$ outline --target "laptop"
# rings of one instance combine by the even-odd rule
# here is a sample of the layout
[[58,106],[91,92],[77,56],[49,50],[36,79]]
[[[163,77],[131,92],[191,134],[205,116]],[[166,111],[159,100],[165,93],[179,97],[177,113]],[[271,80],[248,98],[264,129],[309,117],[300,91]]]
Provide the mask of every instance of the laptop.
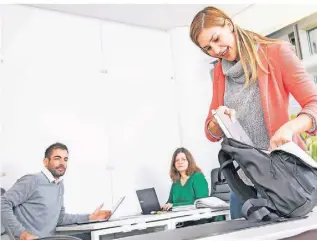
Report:
[[136,192],[142,211],[142,214],[151,214],[162,210],[158,200],[156,192],[154,188],[150,188],[146,189],[138,190]]
[[76,223],[78,224],[87,224],[100,222],[104,222],[109,221],[109,220],[113,215],[118,208],[122,203],[125,198],[125,196],[121,197],[118,201],[113,207],[111,211],[111,215],[108,218],[99,220],[94,220],[82,221]]
[[227,138],[231,138],[239,141],[249,145],[254,146],[254,145],[251,140],[238,121],[232,122],[232,121],[229,116],[222,111],[212,110],[212,113],[214,117],[217,121],[224,134]]

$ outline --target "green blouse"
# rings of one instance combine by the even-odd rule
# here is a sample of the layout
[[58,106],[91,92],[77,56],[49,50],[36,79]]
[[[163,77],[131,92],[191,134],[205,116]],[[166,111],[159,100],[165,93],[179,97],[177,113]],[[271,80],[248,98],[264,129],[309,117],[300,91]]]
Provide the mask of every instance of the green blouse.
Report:
[[201,172],[195,172],[194,174],[190,176],[184,185],[183,187],[179,179],[177,182],[172,184],[169,197],[167,203],[171,203],[174,205],[172,206],[190,205],[194,204],[195,200],[200,198],[204,198],[209,196],[208,184],[204,176]]

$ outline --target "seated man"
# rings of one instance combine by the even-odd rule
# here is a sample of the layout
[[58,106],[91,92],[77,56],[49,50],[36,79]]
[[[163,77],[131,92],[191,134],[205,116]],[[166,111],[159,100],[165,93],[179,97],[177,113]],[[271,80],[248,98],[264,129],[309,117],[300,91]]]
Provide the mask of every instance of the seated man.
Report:
[[99,220],[109,217],[110,211],[101,210],[102,206],[98,207],[94,213],[81,215],[67,214],[64,207],[64,187],[62,177],[67,169],[68,155],[68,150],[66,146],[60,143],[55,143],[47,148],[45,152],[44,164],[45,168],[42,172],[24,176],[17,181],[1,198],[1,221],[9,236],[19,239],[31,239],[48,236],[54,234],[56,226],[73,224],[80,221]]

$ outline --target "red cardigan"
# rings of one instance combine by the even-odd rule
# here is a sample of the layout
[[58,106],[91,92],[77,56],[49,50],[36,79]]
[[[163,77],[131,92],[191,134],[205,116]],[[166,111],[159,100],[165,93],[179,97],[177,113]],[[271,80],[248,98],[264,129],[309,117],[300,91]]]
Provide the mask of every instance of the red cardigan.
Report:
[[[301,113],[308,113],[317,120],[317,87],[310,78],[301,61],[296,55],[292,45],[286,42],[276,44],[261,45],[258,51],[260,59],[269,73],[264,72],[262,69],[258,68],[258,83],[260,91],[261,104],[263,109],[265,122],[270,139],[282,125],[289,121],[290,118],[288,110],[289,104],[289,94],[292,94],[302,108]],[[225,77],[222,71],[222,65],[220,60],[214,68],[213,85],[213,94],[208,116],[205,123],[205,133],[208,139],[213,142],[221,140],[211,136],[207,129],[209,123],[213,117],[211,111],[212,109],[216,109],[220,106],[224,105]],[[304,149],[306,148],[304,143],[298,135],[294,135],[293,140],[297,144]],[[317,128],[315,128],[314,133],[308,133],[313,134],[317,132]]]

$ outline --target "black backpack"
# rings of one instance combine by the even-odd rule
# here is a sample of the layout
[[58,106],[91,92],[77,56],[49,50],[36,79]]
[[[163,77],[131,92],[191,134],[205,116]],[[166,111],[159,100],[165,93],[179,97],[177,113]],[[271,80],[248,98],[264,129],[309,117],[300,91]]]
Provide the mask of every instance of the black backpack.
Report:
[[[230,138],[225,138],[222,143],[222,147],[218,155],[220,166],[218,177],[218,182],[222,184],[221,173],[222,172],[231,189],[240,199],[244,203],[241,210],[244,217],[250,220],[277,220],[281,217],[288,218],[302,217],[309,213],[317,204],[317,163],[294,143],[287,143],[288,150],[275,150],[269,153],[254,147]],[[247,185],[242,181],[237,172],[240,167],[254,185],[254,187]],[[295,151],[301,155],[291,154]]]

